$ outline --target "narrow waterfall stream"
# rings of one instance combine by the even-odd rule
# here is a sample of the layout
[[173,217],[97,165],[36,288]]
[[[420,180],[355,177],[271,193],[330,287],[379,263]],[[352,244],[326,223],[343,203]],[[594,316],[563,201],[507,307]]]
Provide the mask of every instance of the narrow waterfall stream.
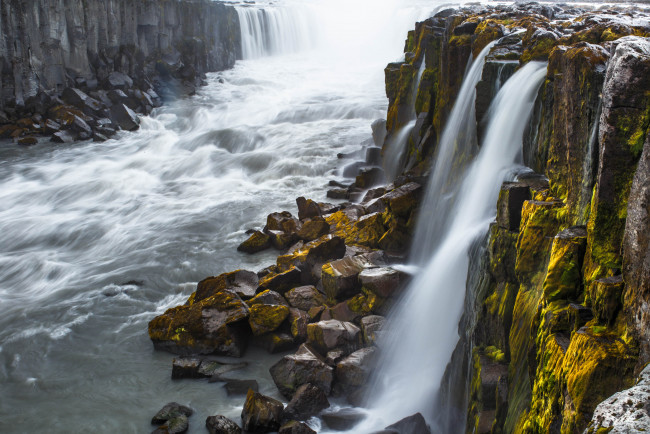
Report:
[[[431,2],[367,1],[351,2],[336,0],[305,4],[279,3],[265,11],[242,6],[246,58],[231,70],[208,75],[208,83],[196,96],[171,103],[143,119],[139,132],[122,133],[106,143],[81,142],[67,145],[40,144],[22,149],[9,142],[0,142],[0,300],[3,314],[0,321],[0,432],[40,432],[46,423],[49,432],[151,432],[150,418],[165,402],[178,401],[196,408],[189,432],[205,433],[204,421],[207,415],[222,414],[238,420],[243,400],[229,398],[219,383],[170,380],[172,354],[155,351],[147,335],[147,322],[170,307],[184,302],[202,278],[241,268],[257,271],[274,261],[274,252],[248,256],[235,251],[248,229],[260,226],[270,212],[285,209],[295,212],[295,198],[301,195],[324,201],[328,180],[337,179],[338,153],[350,153],[371,136],[370,122],[386,115],[383,67],[401,56],[404,36],[415,23],[431,13]],[[278,396],[267,369],[279,357],[251,347],[245,359],[250,363],[242,378],[258,378],[261,392]]]
[[[501,183],[514,175],[517,164],[521,162],[522,137],[527,120],[531,113],[538,88],[546,72],[546,64],[532,61],[516,73],[504,84],[491,106],[490,117],[485,139],[476,158],[468,167],[463,177],[454,203],[433,254],[413,280],[400,303],[389,320],[378,369],[375,373],[376,381],[369,394],[370,404],[369,416],[362,426],[354,428],[354,432],[371,432],[417,412],[422,413],[429,422],[434,420],[435,410],[431,404],[435,399],[443,373],[458,339],[458,325],[462,312],[469,262],[469,249],[476,239],[484,235],[495,213],[495,205]],[[431,221],[437,218],[437,214],[424,214],[419,218]],[[433,432],[440,432],[440,428],[433,426]]]

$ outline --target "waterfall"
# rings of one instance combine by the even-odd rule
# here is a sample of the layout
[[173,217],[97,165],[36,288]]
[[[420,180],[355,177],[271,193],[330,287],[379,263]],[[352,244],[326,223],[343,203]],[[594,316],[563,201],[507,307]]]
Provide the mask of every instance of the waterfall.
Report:
[[[490,121],[487,128],[485,140],[475,160],[467,167],[448,218],[444,217],[444,228],[440,233],[440,241],[427,263],[413,280],[385,328],[388,332],[382,345],[384,349],[370,392],[370,416],[362,426],[355,428],[355,432],[380,428],[420,411],[430,423],[435,418],[435,410],[432,405],[438,392],[444,371],[459,337],[458,326],[462,314],[469,263],[469,250],[479,237],[484,236],[495,213],[495,205],[501,184],[508,176],[512,176],[517,163],[521,160],[522,137],[534,103],[534,98],[546,72],[545,63],[531,62],[513,75],[503,86],[490,107]],[[440,224],[436,215],[426,213],[420,218],[432,224]],[[424,210],[432,209],[428,203]],[[415,240],[422,236],[416,232]],[[436,169],[441,165],[438,159]],[[433,432],[440,432],[435,426]]]
[[403,159],[408,142],[409,137],[412,135],[416,122],[415,102],[417,97],[420,83],[426,66],[426,60],[424,55],[416,76],[416,80],[411,91],[411,102],[412,111],[410,114],[410,121],[405,125],[392,137],[387,139],[383,157],[383,166],[387,180],[392,181],[397,177],[402,170],[404,165]]
[[423,264],[431,255],[432,248],[437,242],[443,233],[448,215],[460,184],[458,180],[464,166],[476,152],[475,105],[476,85],[480,81],[485,59],[491,48],[497,42],[492,42],[481,51],[467,72],[455,103],[445,127],[434,158],[434,166],[431,171],[425,197],[422,203],[421,216],[436,216],[434,220],[422,218],[417,222],[416,233],[411,250],[411,260],[419,265]]
[[240,23],[242,46],[242,59],[253,59],[265,56],[284,54],[300,51],[313,47],[317,38],[313,31],[318,26],[312,25],[314,21],[308,9],[299,7],[285,8],[268,7],[264,9],[252,7],[243,7],[237,6],[237,11]]

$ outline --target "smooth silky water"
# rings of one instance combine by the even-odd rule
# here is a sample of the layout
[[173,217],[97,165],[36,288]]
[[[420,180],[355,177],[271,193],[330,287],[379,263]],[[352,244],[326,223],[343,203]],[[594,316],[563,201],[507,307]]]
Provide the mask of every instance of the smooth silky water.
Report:
[[[233,70],[212,74],[196,96],[171,103],[143,119],[140,131],[120,134],[107,142],[58,145],[45,141],[26,149],[7,142],[0,143],[0,401],[0,433],[55,432],[147,432],[153,429],[148,420],[169,400],[192,406],[197,411],[190,419],[190,432],[203,433],[206,415],[223,414],[238,421],[244,398],[227,398],[221,384],[198,380],[170,380],[172,355],[154,350],[147,334],[147,322],[170,307],[184,302],[201,278],[240,268],[257,270],[274,262],[276,251],[249,256],[236,252],[236,246],[246,238],[245,230],[263,226],[267,213],[285,209],[294,212],[297,195],[325,201],[326,183],[337,176],[337,153],[355,151],[370,135],[370,122],[385,115],[387,103],[384,92],[383,67],[400,57],[405,36],[416,20],[428,17],[435,3],[422,1],[331,1],[277,3],[272,13],[277,29],[263,33],[270,41],[245,40],[249,60],[239,61]],[[250,348],[244,359],[251,365],[236,376],[260,380],[262,393],[278,396],[267,369],[279,356]],[[248,5],[240,16],[248,14],[255,29],[254,14]],[[291,28],[291,37],[281,32]]]

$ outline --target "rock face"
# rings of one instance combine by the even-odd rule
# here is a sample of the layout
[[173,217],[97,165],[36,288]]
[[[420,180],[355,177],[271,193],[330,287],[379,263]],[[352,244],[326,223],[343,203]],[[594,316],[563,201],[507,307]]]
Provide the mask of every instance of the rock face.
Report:
[[[127,130],[137,128],[137,124],[122,107],[147,113],[160,102],[159,94],[192,93],[207,71],[217,71],[232,67],[241,50],[239,22],[235,9],[217,2],[203,1],[175,1],[149,0],[133,2],[128,0],[53,0],[37,0],[26,3],[16,0],[8,0],[0,4],[0,64],[4,65],[0,72],[0,119],[18,120],[38,114],[56,120],[48,115],[49,110],[64,103],[83,111],[95,130],[97,120],[108,116],[107,109],[120,110],[117,124]],[[105,92],[114,89],[124,91],[110,99]]]

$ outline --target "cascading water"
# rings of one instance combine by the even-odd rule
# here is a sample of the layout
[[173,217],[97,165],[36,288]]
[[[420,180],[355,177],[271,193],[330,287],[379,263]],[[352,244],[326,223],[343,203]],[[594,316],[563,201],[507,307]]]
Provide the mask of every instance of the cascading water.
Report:
[[[457,193],[457,197],[440,242],[426,265],[414,279],[394,312],[386,328],[389,333],[381,344],[382,354],[369,397],[371,410],[369,416],[361,426],[355,428],[355,433],[380,429],[393,422],[417,412],[422,413],[429,422],[435,420],[435,411],[432,407],[446,366],[458,339],[458,325],[462,312],[469,262],[469,248],[487,231],[490,221],[494,219],[496,201],[501,184],[508,176],[512,176],[516,163],[521,160],[522,139],[525,126],[532,110],[536,93],[546,71],[545,63],[530,62],[507,81],[491,105],[489,122],[484,142],[477,157],[468,168]],[[435,215],[423,214],[420,219],[436,219]],[[434,433],[441,429],[435,426]]]
[[242,41],[242,59],[254,59],[265,56],[285,54],[312,48],[318,39],[318,34],[313,30],[317,29],[316,21],[311,10],[306,7],[282,8],[270,6],[263,8],[238,6],[236,8],[240,22]]
[[457,98],[444,130],[434,158],[434,166],[431,171],[426,191],[426,195],[422,203],[421,210],[421,216],[435,216],[435,219],[420,218],[417,224],[416,231],[410,256],[412,262],[421,265],[429,258],[433,249],[442,234],[442,230],[446,227],[447,216],[457,195],[457,190],[460,185],[457,181],[462,174],[464,168],[476,151],[477,142],[476,137],[475,100],[477,84],[480,80],[486,56],[495,42],[491,42],[483,49],[472,63],[465,77]]
[[424,55],[418,70],[411,94],[411,105],[413,108],[410,116],[411,120],[405,125],[392,137],[388,138],[384,151],[383,157],[384,165],[384,170],[387,180],[392,181],[399,175],[403,167],[403,161],[404,150],[406,149],[408,140],[411,135],[416,124],[415,102],[419,88],[420,82],[426,66]]

